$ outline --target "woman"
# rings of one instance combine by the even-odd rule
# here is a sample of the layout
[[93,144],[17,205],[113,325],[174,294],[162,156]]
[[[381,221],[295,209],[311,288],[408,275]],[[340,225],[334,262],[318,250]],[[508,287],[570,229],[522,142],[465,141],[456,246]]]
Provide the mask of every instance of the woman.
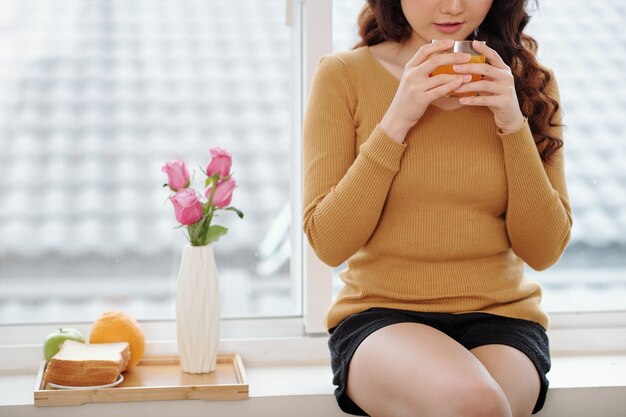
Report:
[[[313,82],[304,127],[304,230],[319,259],[334,267],[348,261],[340,275],[344,285],[326,317],[338,405],[347,413],[376,416],[498,416],[523,417],[539,411],[544,404],[550,360],[546,331],[550,321],[540,306],[542,292],[539,284],[524,277],[524,264],[541,271],[558,261],[569,240],[572,221],[565,185],[558,90],[552,72],[536,62],[536,41],[522,33],[529,19],[523,0],[369,0],[359,17],[361,41],[354,49],[322,58]],[[474,48],[486,56],[488,64],[471,63],[467,54],[445,52],[455,39],[475,39]],[[454,65],[459,75],[431,75],[440,65]],[[446,97],[452,92],[479,94],[464,98]],[[472,73],[482,78],[470,83]],[[432,39],[449,40],[431,44]]]

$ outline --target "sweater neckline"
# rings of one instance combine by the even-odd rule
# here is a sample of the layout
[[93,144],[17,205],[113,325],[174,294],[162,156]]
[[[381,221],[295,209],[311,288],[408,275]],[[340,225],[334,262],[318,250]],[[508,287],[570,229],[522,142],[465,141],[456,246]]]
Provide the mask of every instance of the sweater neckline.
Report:
[[[374,55],[371,51],[369,46],[365,46],[366,53],[371,60],[373,61],[379,72],[383,73],[387,78],[394,82],[396,89],[401,81],[385,67]],[[461,110],[469,106],[462,106],[452,109],[445,109],[435,105],[430,104],[427,109],[445,112],[453,112]]]
[[383,73],[397,84],[399,84],[400,80],[385,67],[374,55],[371,51],[369,46],[365,46],[366,51],[368,56],[376,65],[379,71]]

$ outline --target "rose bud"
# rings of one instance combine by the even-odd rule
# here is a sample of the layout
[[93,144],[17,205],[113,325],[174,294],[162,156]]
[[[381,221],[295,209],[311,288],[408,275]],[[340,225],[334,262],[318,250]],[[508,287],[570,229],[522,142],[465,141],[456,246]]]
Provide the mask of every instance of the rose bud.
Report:
[[169,188],[173,191],[178,191],[187,188],[189,185],[190,180],[190,176],[187,168],[183,160],[170,160],[162,167],[162,171],[168,175],[168,184]]
[[229,152],[225,149],[218,147],[210,149],[210,151],[212,158],[208,165],[207,164],[206,173],[208,177],[212,177],[215,173],[219,173],[220,177],[226,177],[230,174],[230,170],[232,165],[232,158]]
[[184,225],[191,225],[199,221],[203,216],[203,208],[196,191],[188,188],[184,188],[169,198],[174,206],[176,218],[178,222]]
[[[220,181],[217,185],[213,197],[212,204],[219,208],[225,208],[230,204],[232,197],[233,190],[237,187],[236,181],[232,177],[226,181]],[[205,196],[209,199],[211,194],[212,187],[208,186],[205,192]]]

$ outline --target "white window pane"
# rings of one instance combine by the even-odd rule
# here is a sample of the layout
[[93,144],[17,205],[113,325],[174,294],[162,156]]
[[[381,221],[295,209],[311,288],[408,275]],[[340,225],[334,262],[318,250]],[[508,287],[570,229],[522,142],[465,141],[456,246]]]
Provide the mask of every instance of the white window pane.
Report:
[[167,180],[160,167],[169,159],[183,159],[194,172],[198,189],[210,156],[208,149],[219,145],[233,154],[233,174],[239,186],[231,203],[246,214],[243,221],[231,212],[221,212],[216,222],[231,230],[215,244],[220,279],[223,317],[301,315],[300,299],[290,279],[289,202],[291,107],[290,27],[285,26],[285,0],[193,0],[139,1],[113,0],[6,0],[0,8],[0,167],[0,323],[91,320],[106,310],[121,309],[142,320],[173,319],[177,275],[182,248],[186,243],[162,184]]
[[[573,0],[566,2],[541,2],[539,10],[535,11],[527,32],[539,42],[539,60],[555,71],[559,84],[566,128],[564,134],[568,188],[574,219],[571,241],[560,262],[549,270],[538,273],[527,267],[528,276],[539,281],[544,289],[543,307],[549,312],[626,310],[626,162],[626,131],[623,120],[626,110],[626,81],[623,76],[623,69],[626,65],[626,40],[620,27],[626,19],[626,2],[622,0],[609,0],[598,4],[584,0]],[[356,21],[364,1],[334,0],[333,42],[335,51],[349,49],[358,41]],[[335,268],[333,288],[337,291],[341,285],[338,274],[346,265]]]

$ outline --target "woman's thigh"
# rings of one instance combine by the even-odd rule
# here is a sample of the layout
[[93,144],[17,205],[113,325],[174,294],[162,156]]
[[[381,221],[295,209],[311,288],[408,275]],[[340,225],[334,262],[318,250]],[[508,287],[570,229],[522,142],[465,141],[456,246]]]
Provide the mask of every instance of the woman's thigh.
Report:
[[405,416],[442,417],[511,417],[511,413],[505,394],[480,361],[464,347],[444,333],[430,326],[414,323],[399,323],[382,328],[369,335],[358,347],[351,360],[348,373],[347,394],[358,405],[372,417],[401,417]]
[[471,349],[470,352],[477,357],[504,391],[510,406],[513,417],[530,417],[539,395],[541,383],[538,372],[533,363],[524,353],[510,346],[494,344],[490,344]]

